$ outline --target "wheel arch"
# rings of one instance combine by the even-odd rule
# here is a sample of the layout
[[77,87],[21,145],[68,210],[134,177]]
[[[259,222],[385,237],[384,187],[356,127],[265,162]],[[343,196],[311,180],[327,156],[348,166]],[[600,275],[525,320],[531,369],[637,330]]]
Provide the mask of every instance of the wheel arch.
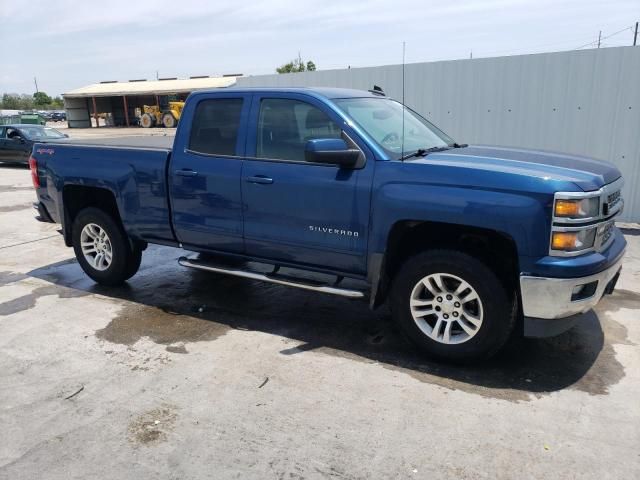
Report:
[[509,234],[492,229],[440,222],[411,220],[401,220],[392,225],[388,235],[384,254],[372,254],[369,260],[371,290],[370,306],[374,308],[383,304],[388,295],[393,278],[403,263],[413,255],[430,249],[447,249],[461,251],[481,260],[496,273],[507,288],[518,293],[519,262],[517,244]]
[[104,211],[110,215],[119,225],[124,231],[124,227],[115,196],[109,189],[91,186],[75,185],[65,185],[62,192],[63,206],[64,211],[63,234],[66,246],[72,246],[72,229],[73,223],[79,212],[85,208],[90,207],[94,207]]

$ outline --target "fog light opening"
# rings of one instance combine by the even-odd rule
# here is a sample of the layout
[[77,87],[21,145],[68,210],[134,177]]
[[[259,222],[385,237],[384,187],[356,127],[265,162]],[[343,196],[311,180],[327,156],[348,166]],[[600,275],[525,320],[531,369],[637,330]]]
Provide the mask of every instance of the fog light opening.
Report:
[[577,301],[586,299],[592,297],[595,293],[597,289],[598,281],[594,281],[586,284],[577,285],[573,288],[572,292],[571,301]]
[[584,284],[582,285],[578,285],[574,287],[572,292],[572,296],[576,296],[578,295],[584,290],[585,286]]

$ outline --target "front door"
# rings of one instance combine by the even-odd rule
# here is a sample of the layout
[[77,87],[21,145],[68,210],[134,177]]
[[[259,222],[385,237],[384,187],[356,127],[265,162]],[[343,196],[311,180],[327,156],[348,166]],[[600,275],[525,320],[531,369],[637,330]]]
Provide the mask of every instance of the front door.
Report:
[[322,138],[340,138],[348,127],[338,115],[316,99],[305,95],[272,93],[253,96],[246,156],[243,166],[242,178],[245,248],[248,255],[286,263],[302,264],[333,271],[362,274],[366,272],[366,252],[371,182],[374,162],[369,157],[363,169],[343,169],[335,165],[306,163],[304,152],[307,140]]
[[6,132],[7,128],[3,126],[0,126],[0,161],[5,161],[6,154],[7,152],[6,143],[7,141],[6,136]]
[[[242,253],[244,249],[242,234],[243,229],[240,178],[245,145],[246,127],[250,104],[250,95],[215,93],[188,104],[182,118],[193,118],[189,138],[184,138],[179,130],[177,137],[182,140],[175,145],[169,169],[170,194],[174,227],[178,240],[184,247],[199,250],[219,250],[227,252]],[[182,128],[190,128],[186,123]]]
[[3,135],[0,139],[0,160],[7,162],[12,162],[27,163],[31,152],[32,142],[28,141],[19,130],[11,127],[5,127],[3,130]]

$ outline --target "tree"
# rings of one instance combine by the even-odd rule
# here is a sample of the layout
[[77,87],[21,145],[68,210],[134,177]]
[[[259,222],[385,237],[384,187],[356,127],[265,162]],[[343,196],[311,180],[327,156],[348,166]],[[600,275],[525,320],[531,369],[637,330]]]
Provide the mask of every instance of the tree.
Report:
[[299,53],[298,57],[285,64],[281,66],[276,68],[276,72],[280,74],[287,73],[294,73],[308,71],[316,71],[316,66],[313,61],[309,61],[305,64],[302,59]]
[[21,95],[20,96],[20,109],[25,110],[30,110],[34,108],[34,100],[32,96],[28,94],[23,94]]
[[21,109],[21,100],[19,94],[11,94],[5,93],[2,97],[2,108],[10,110],[17,110]]
[[33,101],[36,106],[41,107],[49,106],[52,102],[52,100],[50,96],[49,96],[44,92],[37,92],[33,94]]
[[64,103],[63,99],[59,96],[57,96],[52,100],[51,105],[52,107],[56,109],[61,109],[64,107]]
[[33,96],[28,94],[4,93],[1,100],[0,105],[2,109],[13,110],[29,110],[34,108],[34,100]]

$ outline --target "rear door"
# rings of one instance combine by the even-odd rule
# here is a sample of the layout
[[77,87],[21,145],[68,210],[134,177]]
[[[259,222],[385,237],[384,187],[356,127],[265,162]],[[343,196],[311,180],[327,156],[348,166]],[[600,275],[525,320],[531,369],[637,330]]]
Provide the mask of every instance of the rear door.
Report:
[[[195,96],[193,102],[188,102],[182,117],[192,119],[191,124],[180,125],[169,168],[169,180],[174,230],[179,241],[186,248],[213,250],[240,253],[244,251],[243,236],[242,205],[240,179],[246,136],[246,126],[250,105],[251,95],[236,93],[217,93],[209,96],[203,95]],[[182,135],[182,129],[190,129],[187,135]]]
[[[244,208],[244,230],[246,251],[248,255],[291,264],[302,264],[333,271],[362,274],[366,271],[366,253],[371,185],[374,162],[371,154],[339,116],[316,98],[298,94],[274,92],[254,95],[247,145],[247,156],[243,165],[242,184]],[[308,140],[322,138],[341,138],[344,130],[355,141],[367,159],[363,169],[344,169],[334,165],[309,163],[305,161],[304,147]]]

